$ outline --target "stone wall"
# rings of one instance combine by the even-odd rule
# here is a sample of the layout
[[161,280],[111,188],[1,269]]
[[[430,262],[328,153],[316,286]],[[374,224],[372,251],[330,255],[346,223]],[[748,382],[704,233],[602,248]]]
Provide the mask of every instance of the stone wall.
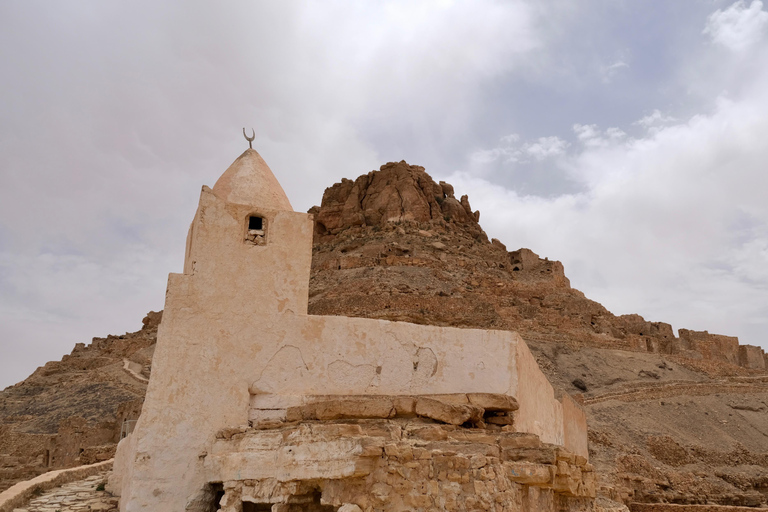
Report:
[[749,345],[740,345],[738,348],[738,360],[740,366],[751,369],[764,370],[766,369],[766,355],[761,347]]
[[706,331],[696,331],[685,329],[679,329],[680,345],[684,355],[689,355],[690,351],[700,354],[705,359],[726,361],[731,364],[739,365],[739,347],[738,338],[724,335],[711,334]]
[[99,473],[110,468],[112,464],[112,460],[107,460],[99,463],[67,469],[52,471],[32,479],[18,483],[0,494],[0,512],[11,512],[21,506],[37,493],[77,480]]
[[[209,482],[223,482],[224,496],[219,504],[223,512],[247,512],[251,510],[277,510],[422,511],[433,510],[456,511],[591,511],[595,490],[595,478],[592,466],[583,458],[554,445],[542,443],[536,435],[444,425],[417,419],[361,420],[342,422],[305,422],[276,429],[228,431],[222,432],[205,458],[206,476]],[[214,493],[202,491],[199,509],[209,506],[204,497],[215,499]]]

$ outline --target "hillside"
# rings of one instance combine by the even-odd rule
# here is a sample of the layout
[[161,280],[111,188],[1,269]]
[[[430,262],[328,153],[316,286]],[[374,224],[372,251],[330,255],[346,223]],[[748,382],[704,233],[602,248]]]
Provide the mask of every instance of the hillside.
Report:
[[[516,330],[523,336],[554,385],[583,403],[588,413],[591,461],[597,467],[603,496],[622,501],[693,503],[768,506],[768,377],[765,356],[758,347],[740,346],[735,338],[682,329],[676,337],[670,324],[648,321],[637,315],[617,316],[571,287],[561,263],[540,257],[528,249],[509,251],[499,240],[488,240],[466,195],[457,199],[450,184],[434,182],[421,167],[392,162],[354,180],[343,180],[325,191],[321,205],[310,210],[316,219],[309,302],[309,314],[354,316],[450,326]],[[158,317],[145,319],[145,328],[135,334],[96,340],[88,347],[78,347],[63,362],[49,363],[20,384],[0,393],[1,456],[8,475],[54,467],[85,462],[92,452],[107,453],[119,437],[123,418],[134,418],[144,389]],[[42,439],[51,446],[67,446],[66,456],[46,457]],[[69,434],[75,421],[81,434]]]
[[110,459],[120,438],[124,420],[138,417],[145,392],[147,379],[161,314],[150,312],[144,320],[142,329],[134,333],[93,339],[91,344],[77,343],[70,355],[65,355],[61,361],[52,361],[39,368],[25,380],[0,392],[0,492],[20,480],[28,479],[49,470]]

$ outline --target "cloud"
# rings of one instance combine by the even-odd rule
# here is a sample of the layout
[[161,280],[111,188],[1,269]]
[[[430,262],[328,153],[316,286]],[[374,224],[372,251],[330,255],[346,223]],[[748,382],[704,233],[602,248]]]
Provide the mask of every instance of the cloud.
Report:
[[556,136],[541,137],[529,142],[519,143],[520,138],[519,134],[511,134],[501,138],[500,143],[496,148],[477,150],[470,155],[470,160],[480,164],[486,164],[502,160],[506,163],[526,163],[532,160],[541,161],[564,155],[570,143]]
[[591,147],[606,147],[617,144],[626,138],[626,133],[622,130],[616,127],[611,127],[601,131],[597,125],[584,125],[576,123],[572,128],[578,139],[584,146]]
[[[768,346],[768,227],[768,203],[765,199],[768,182],[763,163],[768,160],[768,72],[750,87],[751,94],[737,101],[719,98],[713,112],[664,126],[635,139],[616,129],[601,130],[597,125],[574,125],[574,132],[583,145],[566,156],[563,165],[586,186],[585,191],[551,198],[526,196],[463,172],[449,177],[456,188],[468,192],[474,204],[482,205],[485,230],[511,247],[528,247],[545,256],[562,260],[573,285],[619,314],[638,312],[650,320],[670,322],[680,327],[741,336],[741,342]],[[651,114],[654,122],[663,116]]]
[[541,161],[545,159],[563,155],[570,144],[556,136],[551,136],[547,137],[541,137],[532,143],[526,143],[523,147],[523,152],[537,160]]
[[663,114],[660,110],[654,109],[652,113],[648,115],[643,117],[633,124],[639,125],[647,129],[657,128],[659,124],[660,125],[665,125],[676,122],[678,120],[671,116]]
[[624,69],[629,68],[629,64],[622,60],[617,60],[611,64],[605,65],[600,66],[600,74],[604,83],[609,83],[620,71]]
[[344,177],[355,177],[389,160],[409,157],[394,141],[407,140],[414,145],[439,147],[467,129],[484,99],[479,84],[522,70],[540,44],[541,14],[526,1],[462,3],[449,1],[365,3],[330,1],[260,3],[237,1],[216,5],[200,1],[166,4],[140,0],[131,7],[88,1],[79,9],[31,3],[4,5],[0,17],[0,68],[7,79],[0,82],[0,173],[0,337],[4,341],[0,364],[0,387],[22,379],[38,366],[96,335],[137,329],[146,310],[161,308],[167,273],[180,270],[186,230],[193,215],[201,184],[211,185],[246,146],[239,129],[255,127],[255,146],[269,163],[298,211],[318,203],[323,189]]
[[763,3],[758,0],[753,0],[748,7],[744,0],[739,0],[724,10],[719,9],[710,15],[703,33],[709,36],[714,43],[721,45],[735,52],[741,52],[753,46],[764,38],[768,21],[768,12],[763,10]]

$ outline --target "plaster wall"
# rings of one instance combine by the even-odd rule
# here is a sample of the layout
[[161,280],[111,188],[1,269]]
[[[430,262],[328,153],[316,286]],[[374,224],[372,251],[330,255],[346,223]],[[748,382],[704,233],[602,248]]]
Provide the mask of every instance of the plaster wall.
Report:
[[561,398],[561,402],[563,410],[563,429],[564,441],[563,446],[569,451],[577,455],[580,455],[588,459],[588,448],[587,425],[586,414],[583,408],[577,403],[576,403],[568,394],[564,394]]
[[514,374],[515,385],[511,389],[509,394],[516,397],[520,405],[519,409],[515,414],[515,427],[517,431],[537,434],[543,441],[564,446],[563,417],[562,404],[555,398],[554,390],[545,376],[539,368],[537,362],[525,343],[521,341],[515,345],[516,357],[516,364]]

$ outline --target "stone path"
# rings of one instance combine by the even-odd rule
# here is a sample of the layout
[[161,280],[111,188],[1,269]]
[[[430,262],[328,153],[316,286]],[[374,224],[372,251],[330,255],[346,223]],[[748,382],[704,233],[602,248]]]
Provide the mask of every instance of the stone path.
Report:
[[99,484],[105,483],[109,472],[106,471],[85,479],[69,483],[45,492],[39,496],[33,497],[27,505],[22,508],[17,508],[12,512],[82,512],[95,511],[104,512],[117,510],[118,500],[105,491],[96,491]]

